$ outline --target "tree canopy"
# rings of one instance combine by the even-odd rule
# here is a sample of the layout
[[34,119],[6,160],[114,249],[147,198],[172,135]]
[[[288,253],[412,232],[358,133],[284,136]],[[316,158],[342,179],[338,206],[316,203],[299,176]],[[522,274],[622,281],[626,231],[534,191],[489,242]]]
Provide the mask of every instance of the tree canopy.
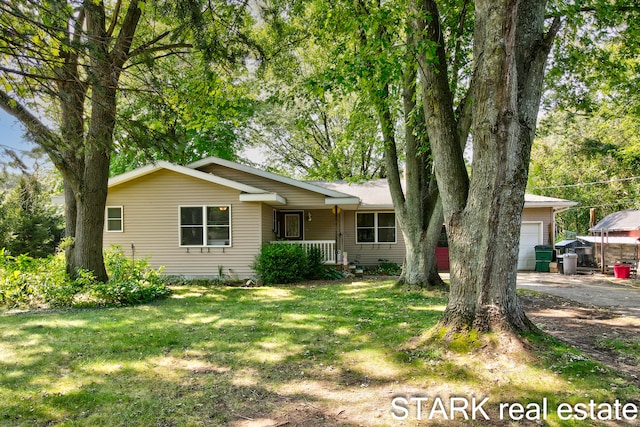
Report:
[[0,38],[0,106],[23,123],[32,139],[45,150],[64,178],[66,233],[73,241],[67,252],[67,270],[73,275],[81,268],[92,272],[99,281],[107,279],[102,253],[102,234],[110,161],[113,150],[120,95],[128,92],[151,90],[145,86],[152,64],[170,56],[184,55],[198,48],[209,61],[215,58],[235,59],[243,57],[250,40],[243,31],[253,20],[245,3],[183,1],[179,2],[124,0],[109,2],[88,0],[35,2],[24,0],[0,3],[0,26],[4,29]]

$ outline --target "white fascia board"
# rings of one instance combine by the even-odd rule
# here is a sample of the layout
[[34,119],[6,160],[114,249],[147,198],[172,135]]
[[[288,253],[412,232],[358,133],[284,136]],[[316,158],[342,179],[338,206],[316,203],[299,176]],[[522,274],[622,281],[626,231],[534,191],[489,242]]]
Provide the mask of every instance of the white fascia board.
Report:
[[572,207],[578,205],[578,202],[566,201],[525,201],[524,208],[552,208],[556,209],[567,208]]
[[158,161],[157,163],[145,166],[117,176],[110,179],[108,186],[110,188],[131,181],[159,170],[164,169],[227,187],[247,193],[260,194],[266,193],[266,191],[258,188],[250,186],[234,181],[211,174],[186,167],[177,165],[164,161]]
[[212,163],[258,176],[272,180],[317,193],[319,193],[329,197],[338,198],[348,198],[353,196],[328,189],[324,187],[276,174],[226,160],[215,157],[209,157],[187,165],[186,167],[194,169],[206,166]]
[[252,194],[244,193],[239,195],[239,200],[243,202],[263,202],[273,204],[286,205],[287,202],[285,198],[276,193],[270,193]]
[[360,199],[356,197],[326,197],[325,200],[325,205],[359,205],[360,203]]
[[364,205],[361,205],[360,208],[361,211],[395,211],[395,209],[392,205],[384,204],[368,204]]

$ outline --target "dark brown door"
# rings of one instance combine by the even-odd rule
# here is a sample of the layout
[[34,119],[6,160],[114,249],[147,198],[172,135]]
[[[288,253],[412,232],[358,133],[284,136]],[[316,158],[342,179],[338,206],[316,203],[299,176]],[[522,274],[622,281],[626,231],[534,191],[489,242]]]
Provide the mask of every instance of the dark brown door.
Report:
[[303,240],[304,236],[303,235],[303,212],[279,212],[278,215],[279,228],[279,233],[278,237],[285,240]]

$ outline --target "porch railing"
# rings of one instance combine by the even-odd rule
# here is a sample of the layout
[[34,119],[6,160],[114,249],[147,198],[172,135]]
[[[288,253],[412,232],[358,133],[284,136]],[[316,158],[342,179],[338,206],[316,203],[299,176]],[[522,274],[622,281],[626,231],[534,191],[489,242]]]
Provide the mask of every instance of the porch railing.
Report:
[[333,240],[299,240],[297,241],[271,241],[270,244],[298,244],[307,249],[313,247],[319,249],[321,253],[325,264],[336,264],[336,242]]

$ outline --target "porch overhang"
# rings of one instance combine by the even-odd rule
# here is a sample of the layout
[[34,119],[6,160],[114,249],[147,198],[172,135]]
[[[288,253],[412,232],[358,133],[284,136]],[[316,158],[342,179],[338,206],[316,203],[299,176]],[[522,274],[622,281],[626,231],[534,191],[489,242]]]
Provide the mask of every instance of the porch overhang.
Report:
[[325,205],[351,206],[357,207],[361,202],[358,197],[325,197]]
[[263,202],[272,205],[287,205],[287,200],[283,197],[276,193],[243,193],[239,195],[239,200],[243,202]]

